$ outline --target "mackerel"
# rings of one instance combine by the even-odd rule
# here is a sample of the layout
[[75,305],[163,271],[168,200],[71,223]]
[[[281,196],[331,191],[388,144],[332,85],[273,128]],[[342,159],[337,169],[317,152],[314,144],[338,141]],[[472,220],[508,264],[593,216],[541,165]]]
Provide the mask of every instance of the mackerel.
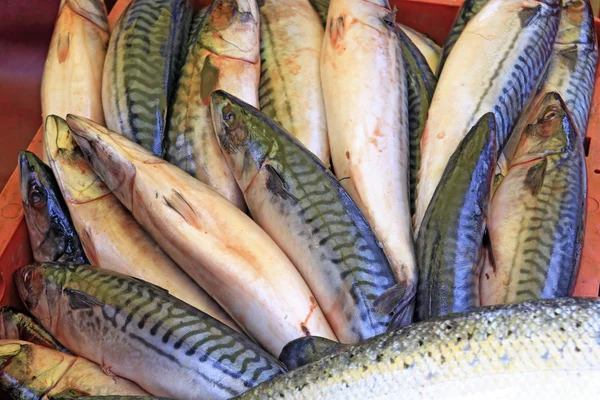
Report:
[[410,155],[409,170],[410,203],[411,211],[411,215],[415,213],[416,192],[419,166],[420,168],[420,146],[422,134],[424,129],[430,104],[434,93],[437,80],[423,55],[407,35],[402,30],[398,32],[402,45],[402,57],[404,61],[407,76],[408,110],[409,151]]
[[579,266],[583,240],[587,183],[583,142],[568,111],[566,105],[557,93],[548,93],[535,105],[507,173],[493,197],[488,225],[493,260],[487,263],[480,279],[482,305],[511,303],[537,299],[571,296]]
[[72,217],[75,228],[79,234],[83,246],[91,264],[143,279],[165,288],[173,295],[233,327],[237,326],[218,305],[188,276],[168,257],[138,224],[86,162],[84,155],[78,147],[64,119],[52,115],[46,121],[45,132],[46,147],[51,166],[55,174]]
[[[104,124],[104,116],[102,106],[102,74],[107,45],[109,37],[106,6],[102,0],[61,0],[57,18],[45,63],[42,79],[41,92],[42,117],[44,121],[48,115],[56,114],[64,118],[68,112],[73,112],[91,119],[100,124]],[[42,151],[44,161],[47,162],[45,151]]]
[[9,306],[5,306],[0,309],[0,339],[23,340],[38,345],[42,346],[65,353],[71,353],[61,344],[47,331],[30,317]]
[[441,52],[440,46],[427,36],[403,24],[398,24],[402,32],[409,38],[422,54],[426,60],[428,66],[433,73],[437,71],[440,60]]
[[462,5],[454,21],[449,34],[441,50],[441,54],[437,70],[435,70],[437,76],[440,76],[445,63],[451,51],[467,25],[471,19],[473,19],[490,0],[465,0]]
[[482,308],[469,313],[459,314],[411,325],[326,357],[319,361],[277,377],[245,393],[238,399],[399,399],[536,399],[562,400],[568,398],[586,399],[600,392],[600,341],[600,299],[588,299],[566,298],[499,307]]
[[486,113],[471,129],[450,159],[439,185],[426,212],[416,245],[419,268],[419,281],[417,293],[415,318],[422,320],[437,316],[469,310],[479,305],[478,275],[482,257],[481,246],[485,230],[485,219],[488,214],[497,153],[496,136],[496,126],[493,113]]
[[317,13],[322,24],[324,28],[325,27],[327,22],[327,17],[329,8],[330,0],[309,0],[310,3],[313,7]]
[[210,111],[210,95],[214,90],[221,89],[226,90],[254,105],[258,106],[258,88],[260,73],[259,43],[260,23],[258,8],[255,0],[215,0],[209,8],[194,17],[188,48],[188,53],[177,88],[170,116],[166,154],[166,160],[182,169],[217,191],[242,210],[246,209],[242,195],[219,149],[212,126]]
[[405,321],[410,322],[417,275],[411,226],[409,195],[409,156],[406,76],[396,24],[387,0],[333,0],[330,5],[328,21],[321,56],[321,72],[332,158],[335,173],[340,182],[370,223],[391,264],[398,282],[405,288],[401,303],[407,305],[403,311]]
[[34,260],[40,262],[48,261],[82,263],[86,263],[87,259],[78,235],[74,227],[66,204],[61,194],[60,189],[51,169],[34,154],[28,151],[20,151],[19,156],[19,173],[22,204]]
[[284,370],[277,361],[249,339],[211,317],[170,295],[163,289],[143,281],[110,271],[84,265],[75,266],[47,263],[27,266],[17,271],[15,280],[20,295],[28,310],[60,341],[75,353],[102,365],[103,369],[132,380],[154,395],[190,399],[215,399],[230,398],[280,373]]
[[191,20],[192,12],[189,0],[134,0],[122,14],[111,35],[104,66],[102,89],[103,108],[107,126],[112,129],[139,143],[159,157],[163,155],[167,118],[167,110],[173,96],[178,71],[181,66],[183,55]]
[[68,121],[82,150],[94,168],[134,217],[171,257],[233,317],[248,334],[274,355],[278,355],[285,344],[294,339],[312,334],[336,339],[312,293],[290,260],[270,237],[244,213],[212,189],[179,169],[156,157],[135,143],[84,118],[69,116]]
[[311,6],[308,0],[265,0],[260,10],[261,20],[261,74],[259,90],[260,110],[298,139],[310,151],[317,156],[327,168],[330,164],[330,156],[324,103],[320,72],[320,56],[324,32],[318,16]]
[[374,308],[375,301],[387,291],[394,291],[395,279],[392,269],[368,224],[352,200],[328,169],[293,136],[261,112],[231,95],[219,91],[212,94],[212,113],[219,144],[244,195],[254,220],[267,232],[297,267],[315,296],[338,339],[344,343],[356,343],[384,332],[393,317],[387,313],[381,313]]
[[491,0],[484,7],[467,25],[450,54],[438,82],[429,113],[421,144],[421,166],[417,191],[417,204],[415,218],[415,232],[417,236],[421,222],[450,157],[472,126],[487,112],[493,112],[495,117],[498,149],[502,150],[528,99],[533,95],[535,87],[545,68],[559,24],[560,9],[558,0]]

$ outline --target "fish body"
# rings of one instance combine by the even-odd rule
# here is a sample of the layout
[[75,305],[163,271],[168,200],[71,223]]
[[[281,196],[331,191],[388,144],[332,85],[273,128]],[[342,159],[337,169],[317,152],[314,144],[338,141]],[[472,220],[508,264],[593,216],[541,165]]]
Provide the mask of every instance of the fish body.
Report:
[[431,71],[435,74],[438,69],[439,61],[440,63],[441,50],[440,46],[427,36],[405,25],[398,24],[403,33],[410,38],[410,39],[422,54],[426,61]]
[[451,158],[426,213],[416,246],[419,266],[419,279],[416,303],[416,319],[423,320],[437,316],[466,311],[479,305],[478,273],[481,261],[481,245],[485,229],[485,219],[488,214],[497,153],[496,140],[496,124],[492,113],[487,113],[480,119],[463,140]]
[[600,391],[598,376],[600,369],[600,301],[596,299],[565,298],[498,307],[489,307],[411,325],[348,348],[304,367],[289,372],[243,394],[239,399],[397,399],[401,393],[403,399],[527,399],[542,399],[587,398]]
[[48,332],[31,318],[24,314],[9,306],[5,306],[0,309],[0,339],[23,340],[38,345],[42,346],[65,353],[71,352],[63,346]]
[[533,109],[532,116],[522,135],[516,153],[502,182],[494,193],[488,225],[493,262],[487,263],[480,279],[482,305],[504,304],[538,299],[571,296],[578,270],[583,241],[587,184],[583,143],[563,101],[557,93],[548,93]]
[[430,108],[428,118],[421,142],[421,167],[419,173],[415,221],[415,235],[417,235],[424,215],[450,157],[472,126],[487,112],[494,112],[499,151],[503,148],[527,101],[531,98],[545,68],[558,28],[560,12],[558,0],[539,1],[525,0],[491,0],[468,24],[454,46],[440,76]]
[[46,146],[50,163],[67,204],[75,226],[91,264],[143,279],[165,288],[173,295],[231,326],[237,326],[212,299],[165,254],[140,226],[88,164],[84,156],[73,138],[68,126],[62,118],[51,116],[46,120],[45,133]]
[[163,156],[164,150],[168,106],[173,96],[178,71],[181,65],[192,15],[192,9],[189,0],[134,0],[123,13],[111,34],[103,70],[102,93],[103,108],[107,126],[112,130],[116,131],[137,142],[158,156]]
[[371,1],[355,0],[350,1],[332,0],[329,9],[328,20],[321,56],[321,72],[333,166],[337,178],[364,215],[381,243],[394,271],[398,282],[406,288],[404,297],[406,322],[410,322],[413,302],[407,301],[415,295],[417,274],[412,235],[409,199],[409,156],[406,75],[394,15],[386,0]]
[[410,38],[402,30],[398,33],[402,44],[402,57],[404,61],[407,77],[408,111],[410,162],[409,179],[411,215],[415,212],[416,193],[417,185],[418,173],[420,165],[420,147],[422,134],[424,129],[430,104],[434,93],[437,80],[423,55]]
[[449,34],[441,50],[440,61],[439,59],[438,67],[435,71],[437,76],[440,76],[443,67],[451,51],[467,25],[469,22],[490,0],[465,0],[462,5],[454,21]]
[[325,110],[321,84],[320,67],[320,56],[324,33],[323,26],[308,0],[266,0],[260,9],[261,21],[261,76],[259,90],[259,99],[261,111],[278,123],[301,142],[306,148],[318,157],[325,166],[329,167],[330,157]]
[[2,399],[27,400],[62,399],[77,395],[83,396],[92,395],[133,395],[144,396],[149,394],[131,381],[115,376],[110,376],[105,373],[100,366],[84,358],[64,353],[35,344],[19,340],[11,340],[1,339],[0,344],[0,390],[3,394]]
[[260,19],[256,0],[216,0],[208,9],[197,14],[194,19],[188,47],[188,53],[177,88],[172,108],[168,133],[168,145],[165,159],[214,189],[242,210],[246,209],[242,195],[220,151],[214,134],[210,112],[210,94],[215,90],[222,89],[230,92],[256,106],[258,105],[258,88],[260,73],[259,38],[259,27]]
[[19,156],[19,172],[22,204],[27,225],[34,260],[38,262],[52,261],[61,262],[86,263],[87,259],[63,198],[51,168],[46,165],[34,154],[28,151],[20,151]]
[[279,125],[258,110],[224,92],[214,92],[212,106],[215,129],[222,150],[244,195],[253,218],[273,239],[290,258],[307,283],[328,320],[337,338],[344,343],[356,343],[384,332],[393,317],[388,314],[375,309],[375,300],[396,284],[393,271],[373,232],[357,207],[335,178],[319,160]]
[[285,344],[294,339],[312,334],[335,340],[335,336],[310,290],[299,273],[286,255],[262,229],[244,213],[212,189],[179,169],[154,156],[135,143],[88,120],[70,116],[68,121],[82,150],[94,168],[136,219],[170,256],[231,315],[248,334],[274,355],[278,355]]
[[317,13],[322,24],[325,28],[327,22],[327,18],[330,1],[331,0],[309,0],[310,3],[313,7]]
[[28,310],[59,340],[76,354],[102,365],[104,369],[134,381],[153,395],[190,399],[218,399],[231,397],[282,372],[282,368],[276,360],[249,339],[204,313],[170,295],[163,289],[143,281],[110,271],[84,265],[74,266],[47,263],[30,265],[19,270],[15,279],[19,293]]
[[[104,125],[104,116],[102,106],[102,74],[107,45],[109,37],[106,7],[102,0],[62,0],[59,7],[59,11],[43,71],[41,93],[42,115],[43,119],[52,114],[65,118],[67,113],[72,112],[82,115]],[[45,150],[42,158],[47,162]]]

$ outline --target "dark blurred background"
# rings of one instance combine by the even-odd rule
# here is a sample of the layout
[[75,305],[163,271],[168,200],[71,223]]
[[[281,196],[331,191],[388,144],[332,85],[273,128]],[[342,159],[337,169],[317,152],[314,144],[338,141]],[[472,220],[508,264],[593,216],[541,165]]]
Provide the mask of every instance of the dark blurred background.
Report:
[[[0,7],[0,192],[16,166],[17,154],[21,149],[26,149],[42,122],[41,117],[40,90],[43,67],[58,10],[60,0],[2,0]],[[116,0],[105,0],[108,9],[112,8]]]

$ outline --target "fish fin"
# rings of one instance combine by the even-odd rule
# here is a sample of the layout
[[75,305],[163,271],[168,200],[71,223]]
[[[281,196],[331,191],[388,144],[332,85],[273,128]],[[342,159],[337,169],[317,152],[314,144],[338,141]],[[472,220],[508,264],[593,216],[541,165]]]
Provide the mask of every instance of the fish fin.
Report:
[[483,242],[482,243],[483,247],[487,250],[489,262],[494,272],[496,271],[496,266],[493,251],[491,239],[488,228],[486,227],[483,238]]
[[308,336],[293,340],[284,346],[279,356],[279,360],[290,370],[312,363],[326,356],[334,353],[348,346],[325,338],[314,336]]
[[266,181],[267,189],[274,194],[284,199],[287,198],[291,198],[298,202],[298,199],[288,191],[288,186],[284,179],[276,169],[271,164],[265,163],[264,167],[268,175],[267,182]]
[[103,306],[104,304],[94,297],[86,293],[77,290],[71,289],[65,289],[64,291],[69,298],[69,304],[72,309],[80,309],[91,308],[95,306]]
[[542,7],[538,4],[537,6],[524,8],[518,12],[521,25],[522,28],[525,28],[535,21],[542,11]]
[[376,299],[373,304],[375,310],[384,314],[389,314],[393,316],[387,330],[394,330],[403,326],[407,325],[412,322],[414,301],[415,297],[415,290],[412,286],[406,282],[400,282],[388,289]]
[[574,73],[577,66],[578,56],[579,51],[577,45],[573,45],[566,48],[564,48],[558,51],[559,56],[563,58],[568,69],[572,73]]
[[396,308],[398,304],[402,302],[404,297],[406,293],[407,285],[404,283],[399,283],[394,285],[388,289],[374,300],[373,307],[374,305],[375,310],[385,314],[391,313]]
[[150,282],[134,277],[130,277],[133,279],[145,285],[147,285],[151,287],[155,290],[160,292],[164,294],[169,294],[169,291],[166,289]]
[[543,185],[547,166],[547,159],[544,157],[540,162],[536,164],[529,168],[526,175],[525,182],[525,186],[531,191],[532,195],[537,195],[540,191]]
[[163,196],[163,200],[167,206],[179,214],[184,220],[188,224],[197,228],[200,228],[198,217],[195,211],[179,191],[172,189],[170,198]]

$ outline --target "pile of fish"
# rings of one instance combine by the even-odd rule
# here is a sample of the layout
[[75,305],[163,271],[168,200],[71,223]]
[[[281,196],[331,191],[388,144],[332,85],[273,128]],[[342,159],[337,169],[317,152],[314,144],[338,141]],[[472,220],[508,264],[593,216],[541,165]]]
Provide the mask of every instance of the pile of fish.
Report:
[[600,300],[571,298],[583,244],[586,191],[585,139],[599,54],[589,0],[466,0],[442,49],[423,34],[396,23],[396,12],[386,0],[218,0],[202,9],[185,0],[132,0],[111,32],[102,0],[62,0],[43,78],[44,161],[26,150],[19,155],[22,201],[35,263],[16,271],[15,284],[29,316],[7,306],[0,310],[0,392],[13,399],[149,399],[306,398],[462,398],[466,395],[539,398],[590,397],[600,391]]

